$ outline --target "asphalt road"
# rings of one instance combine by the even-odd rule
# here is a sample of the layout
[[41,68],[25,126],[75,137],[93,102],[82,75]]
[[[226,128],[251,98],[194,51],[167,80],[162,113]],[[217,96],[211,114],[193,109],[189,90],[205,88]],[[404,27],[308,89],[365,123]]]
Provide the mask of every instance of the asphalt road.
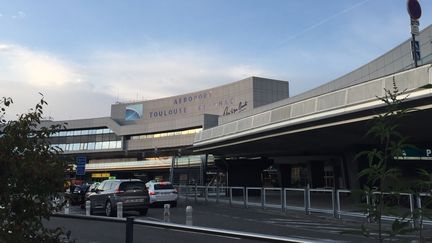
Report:
[[[257,208],[230,207],[225,204],[211,203],[207,204],[201,203],[196,204],[192,201],[186,203],[180,201],[178,207],[170,209],[170,222],[184,225],[186,220],[185,207],[190,204],[193,208],[193,225],[198,226],[263,234],[324,242],[370,242],[374,240],[357,235],[341,233],[358,229],[363,221],[358,219],[336,219],[328,215],[306,215],[302,212],[290,211],[286,214],[276,210],[264,210]],[[54,218],[47,225],[54,226],[63,226],[72,231],[72,238],[76,238],[78,242],[92,243],[115,242],[124,242],[125,225],[118,223],[99,222]],[[170,230],[136,225],[134,229],[134,242],[186,242],[190,243],[197,242],[258,242],[244,239],[216,236],[199,233],[192,233],[174,230]],[[163,222],[163,207],[150,208],[146,216],[139,216],[137,212],[129,212],[124,215],[142,219]],[[70,214],[85,214],[85,210],[73,206],[70,210]],[[398,240],[412,241],[413,237],[402,237]]]

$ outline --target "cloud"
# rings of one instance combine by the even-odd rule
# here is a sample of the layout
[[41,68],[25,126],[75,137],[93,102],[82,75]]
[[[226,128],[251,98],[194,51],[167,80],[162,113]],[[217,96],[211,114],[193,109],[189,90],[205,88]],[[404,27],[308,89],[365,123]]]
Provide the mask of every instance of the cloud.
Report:
[[18,11],[18,16],[22,18],[26,17],[26,14],[22,11]]
[[79,64],[64,60],[52,53],[32,49],[14,44],[0,43],[0,84],[2,88],[1,96],[9,96],[15,99],[14,107],[9,113],[9,118],[13,118],[15,114],[23,113],[40,99],[38,92],[43,93],[50,104],[47,109],[50,116],[57,120],[109,116],[110,105],[117,101],[124,101],[154,99],[177,95],[211,88],[251,76],[267,76],[270,72],[243,61],[236,61],[228,56],[221,56],[215,50],[186,48],[178,49],[166,47],[160,48],[152,45],[139,47],[132,50],[118,50],[98,51],[90,54]]
[[[76,118],[108,116],[110,103],[114,102],[114,98],[93,89],[93,85],[89,82],[85,81],[87,76],[82,71],[80,66],[63,60],[54,54],[21,46],[16,44],[0,43],[0,84],[1,90],[0,97],[9,97],[13,98],[14,102],[13,106],[8,109],[8,119],[14,119],[16,114],[21,114],[28,111],[41,98],[38,92],[43,93],[46,99],[50,104],[47,108],[48,114],[56,119],[71,119]],[[106,107],[99,107],[102,100],[107,102]],[[92,114],[88,109],[93,109]]]
[[166,48],[162,51],[158,49],[149,49],[145,47],[131,51],[117,51],[101,52],[97,53],[91,57],[88,67],[92,77],[97,77],[104,79],[104,91],[112,94],[116,94],[121,98],[153,99],[206,89],[226,83],[242,79],[251,76],[261,76],[266,74],[266,71],[248,64],[241,63],[233,61],[229,61],[229,57],[223,57],[217,54],[207,50],[201,50],[183,49],[179,50]]
[[21,11],[18,11],[17,14],[12,15],[11,18],[16,19],[22,19],[26,18],[26,16],[25,12]]
[[2,64],[1,75],[2,79],[11,82],[18,82],[27,84],[36,87],[61,86],[70,83],[77,83],[81,79],[81,75],[74,70],[71,65],[65,62],[51,54],[39,51],[35,51],[21,46],[2,43],[0,43],[0,63]]

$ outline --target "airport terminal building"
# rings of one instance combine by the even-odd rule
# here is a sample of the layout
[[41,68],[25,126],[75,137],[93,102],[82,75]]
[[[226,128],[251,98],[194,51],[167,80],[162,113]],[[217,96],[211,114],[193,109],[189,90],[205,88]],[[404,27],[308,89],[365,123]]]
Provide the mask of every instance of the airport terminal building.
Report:
[[432,27],[428,26],[416,37],[420,44],[421,57],[418,61],[419,66],[415,68],[409,39],[378,58],[339,78],[298,95],[290,97],[288,82],[256,77],[252,77],[210,89],[154,100],[112,104],[110,117],[62,121],[44,121],[42,126],[67,122],[67,129],[56,134],[50,138],[53,146],[58,146],[72,163],[85,161],[85,173],[77,167],[74,177],[89,180],[100,180],[113,176],[120,178],[138,177],[146,180],[157,178],[168,180],[181,184],[194,183],[209,185],[217,181],[219,185],[246,186],[304,187],[309,184],[312,188],[358,188],[360,183],[356,175],[365,165],[353,159],[360,150],[376,146],[375,142],[365,138],[370,119],[383,110],[382,104],[377,104],[377,96],[382,96],[384,88],[391,89],[394,81],[402,91],[406,89],[409,93],[408,105],[416,110],[412,117],[404,121],[402,128],[413,144],[421,150],[398,161],[408,176],[414,176],[412,169],[418,166],[432,171],[432,143],[429,131],[432,123],[432,40]]
[[127,103],[118,103],[111,105],[111,113],[110,117],[61,121],[45,121],[40,125],[47,126],[54,124],[66,124],[66,129],[55,134],[50,138],[52,146],[57,146],[63,150],[63,155],[73,163],[77,161],[85,161],[85,173],[80,169],[74,169],[78,174],[70,176],[89,181],[101,180],[111,177],[124,178],[137,177],[146,180],[157,178],[183,183],[187,181],[203,184],[205,179],[209,183],[218,173],[218,168],[215,164],[215,158],[210,154],[192,154],[191,148],[197,133],[204,129],[216,126],[218,121],[218,117],[228,117],[240,113],[249,112],[255,108],[287,98],[289,94],[288,82],[257,77],[251,77],[245,79],[210,89],[159,99]]

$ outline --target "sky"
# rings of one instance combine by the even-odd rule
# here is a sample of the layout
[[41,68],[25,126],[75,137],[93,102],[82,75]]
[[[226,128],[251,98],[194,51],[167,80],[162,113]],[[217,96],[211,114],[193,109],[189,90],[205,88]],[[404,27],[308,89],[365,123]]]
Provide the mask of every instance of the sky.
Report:
[[[43,95],[48,104],[44,113],[47,118],[58,120],[80,119],[110,116],[111,103],[162,98],[211,88],[253,76],[257,76],[289,81],[291,97],[337,78],[365,64],[390,50],[410,37],[410,23],[405,0],[188,0],[37,0],[0,0],[0,97],[11,97],[15,103],[7,110],[7,119],[14,119],[34,106]],[[432,2],[425,0],[419,0],[423,12],[420,22],[420,30],[432,23]]]

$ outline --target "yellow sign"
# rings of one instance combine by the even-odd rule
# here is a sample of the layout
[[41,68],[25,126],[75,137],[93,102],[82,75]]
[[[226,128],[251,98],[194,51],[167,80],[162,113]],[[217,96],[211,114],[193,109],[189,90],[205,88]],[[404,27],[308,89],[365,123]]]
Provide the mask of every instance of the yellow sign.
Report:
[[106,178],[110,177],[110,173],[92,173],[92,178]]

